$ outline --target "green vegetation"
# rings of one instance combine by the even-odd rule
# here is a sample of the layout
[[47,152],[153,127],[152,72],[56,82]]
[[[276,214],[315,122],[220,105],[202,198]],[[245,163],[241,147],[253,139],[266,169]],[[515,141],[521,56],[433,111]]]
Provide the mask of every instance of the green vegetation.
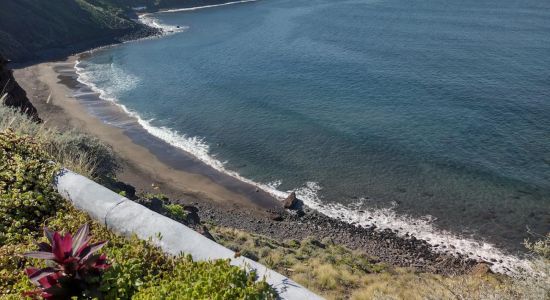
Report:
[[117,14],[116,10],[93,5],[84,0],[59,0],[53,1],[31,0],[3,0],[0,12],[0,53],[9,58],[16,61],[37,58],[37,55],[42,55],[56,54],[52,51],[60,51],[64,54],[72,54],[76,49],[85,50],[103,44],[112,43],[127,35],[131,35],[146,29],[143,25],[137,23],[122,14]]
[[111,148],[100,142],[97,138],[74,131],[60,132],[54,129],[46,127],[45,125],[34,122],[25,115],[21,114],[19,110],[1,105],[0,106],[0,132],[9,129],[19,136],[27,135],[33,137],[33,141],[40,144],[40,150],[45,157],[49,157],[63,166],[76,172],[94,179],[101,177],[110,177],[114,176],[118,166],[117,158]]
[[290,240],[283,242],[279,242],[264,236],[251,234],[234,229],[212,226],[209,229],[218,242],[248,258],[255,260],[291,278],[309,288],[329,298],[343,298],[350,295],[350,292],[363,286],[363,278],[369,274],[378,274],[389,268],[374,258],[370,258],[359,252],[353,251],[327,241],[320,242],[313,239],[307,239],[303,241]]
[[[550,299],[550,286],[549,277],[542,274],[549,274],[549,261],[536,260],[532,267],[539,276],[533,276],[531,272],[514,279],[504,275],[487,273],[446,276],[418,272],[413,269],[391,267],[377,262],[376,258],[367,257],[361,253],[334,244],[327,240],[321,242],[311,239],[300,241],[290,240],[283,242],[278,242],[267,237],[229,228],[210,226],[209,229],[218,242],[243,255],[266,265],[287,276],[328,299],[495,299]],[[546,249],[538,252],[545,254],[550,241],[546,240],[532,244],[535,249]]]
[[[202,299],[206,298],[211,299],[271,299],[275,297],[270,288],[265,282],[255,283],[255,273],[248,274],[243,270],[235,267],[231,267],[228,260],[220,260],[212,262],[194,262],[189,258],[178,260],[171,277],[166,277],[159,282],[159,284],[149,286],[141,290],[135,295],[134,299]],[[231,283],[232,288],[228,288],[228,283]]]
[[21,242],[25,236],[39,229],[41,222],[59,208],[59,198],[52,187],[52,178],[58,169],[57,165],[50,163],[49,157],[33,139],[27,136],[18,136],[11,129],[0,134],[0,181],[0,244]]
[[147,11],[156,11],[161,8],[197,6],[225,2],[221,0],[57,0],[53,1],[35,0],[2,0],[0,12],[0,53],[8,58],[18,62],[54,55],[67,55],[100,46],[147,35],[154,31],[135,20],[135,13],[131,8],[138,7],[147,7]]
[[52,188],[53,175],[61,166],[52,162],[54,157],[44,150],[47,146],[41,142],[46,137],[52,137],[49,131],[38,131],[46,135],[34,138],[8,129],[0,132],[0,161],[2,165],[2,172],[0,176],[0,227],[0,299],[18,299],[22,297],[21,292],[32,290],[32,285],[23,270],[29,266],[45,267],[44,261],[20,256],[25,252],[36,250],[34,240],[44,241],[41,229],[45,225],[54,230],[75,232],[81,224],[89,223],[94,239],[109,241],[102,251],[109,259],[112,265],[102,276],[99,288],[106,299],[157,299],[159,293],[173,299],[179,297],[180,290],[196,299],[221,299],[228,295],[244,299],[266,299],[275,298],[275,292],[263,281],[256,282],[254,273],[249,274],[237,267],[229,265],[228,261],[194,262],[189,256],[171,257],[149,243],[136,238],[126,239],[116,235],[74,208],[60,197]]
[[[93,178],[102,172],[115,173],[116,160],[112,151],[93,138],[74,132],[61,133],[32,122],[15,110],[0,106],[0,227],[0,299],[21,299],[20,292],[34,289],[23,271],[28,265],[43,267],[43,262],[21,256],[25,252],[36,249],[33,242],[38,239],[44,241],[40,228],[45,225],[56,231],[64,230],[73,232],[82,224],[89,222],[94,241],[105,240],[110,241],[102,250],[112,265],[101,278],[100,289],[106,299],[206,298],[210,299],[247,298],[274,298],[273,290],[264,282],[254,282],[255,274],[248,274],[241,269],[229,266],[227,261],[195,262],[189,257],[170,257],[149,243],[134,237],[127,239],[116,235],[67,203],[51,187],[52,176],[61,166],[51,161],[62,161],[62,164]],[[526,246],[536,254],[530,271],[517,278],[485,273],[472,275],[446,276],[417,272],[413,269],[397,268],[381,264],[376,258],[333,244],[330,240],[317,241],[313,239],[278,241],[263,236],[209,224],[209,229],[217,241],[243,255],[270,267],[329,299],[550,299],[550,255],[550,234],[535,242],[526,242]],[[160,204],[160,213],[184,223],[188,213],[181,205],[170,203],[168,198],[161,194],[146,194],[141,199],[144,205],[151,205],[153,200]]]
[[177,221],[181,221],[186,220],[187,214],[187,213],[181,205],[177,204],[166,204],[168,205],[164,205],[164,206],[168,213],[168,216],[172,219],[176,220]]

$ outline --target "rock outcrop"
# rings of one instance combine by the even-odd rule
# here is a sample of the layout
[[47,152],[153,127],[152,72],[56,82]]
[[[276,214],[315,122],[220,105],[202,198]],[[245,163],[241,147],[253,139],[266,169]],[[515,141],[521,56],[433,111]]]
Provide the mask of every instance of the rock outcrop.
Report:
[[294,193],[293,191],[284,201],[283,204],[284,208],[289,209],[297,208],[296,207],[298,203],[298,202],[295,191]]
[[26,93],[18,84],[13,76],[13,72],[9,69],[7,65],[9,61],[4,58],[0,54],[0,97],[4,105],[17,108],[28,115],[34,120],[38,122],[40,121],[36,108],[32,104],[27,97]]
[[131,19],[123,13],[130,6],[140,1],[133,0],[57,0],[53,1],[35,0],[2,0],[0,6],[0,53],[17,63],[29,63],[65,57],[69,55],[102,46],[157,34],[158,30]]

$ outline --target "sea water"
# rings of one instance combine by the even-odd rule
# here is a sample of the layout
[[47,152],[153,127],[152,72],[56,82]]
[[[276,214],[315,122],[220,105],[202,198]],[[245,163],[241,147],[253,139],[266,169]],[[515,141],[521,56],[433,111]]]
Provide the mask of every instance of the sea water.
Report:
[[347,1],[263,0],[235,5],[157,14],[147,17],[157,25],[164,24],[173,34],[96,51],[77,65],[81,80],[101,91],[103,99],[115,101],[139,118],[141,124],[152,134],[195,155],[206,163],[283,197],[287,191],[295,190],[308,205],[333,217],[359,224],[372,224],[418,235],[435,243],[454,242],[466,252],[487,247],[487,253],[496,251],[493,246],[510,251],[518,251],[529,230],[543,234],[550,229],[550,2],[535,0],[452,1],[448,0],[353,0]]

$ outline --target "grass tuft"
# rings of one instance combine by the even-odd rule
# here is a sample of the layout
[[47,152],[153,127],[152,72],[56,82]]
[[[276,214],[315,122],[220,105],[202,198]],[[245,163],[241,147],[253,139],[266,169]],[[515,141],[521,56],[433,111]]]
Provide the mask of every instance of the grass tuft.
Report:
[[32,136],[34,140],[42,145],[42,149],[57,162],[64,167],[93,179],[97,179],[101,176],[114,176],[119,164],[115,154],[110,148],[94,137],[74,131],[59,132],[57,129],[49,128],[43,123],[38,123],[34,122],[28,117],[22,114],[17,110],[0,104],[0,131],[4,131],[9,128],[19,135],[27,135]]

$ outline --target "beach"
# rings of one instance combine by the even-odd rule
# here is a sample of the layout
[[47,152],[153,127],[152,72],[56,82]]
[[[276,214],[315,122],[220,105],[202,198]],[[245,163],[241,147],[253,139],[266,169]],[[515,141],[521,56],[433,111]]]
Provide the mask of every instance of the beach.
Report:
[[[72,55],[67,60],[43,63],[16,70],[14,74],[17,80],[27,92],[30,100],[37,109],[46,126],[67,130],[74,129],[93,135],[112,147],[122,160],[122,167],[116,179],[135,187],[138,192],[164,193],[174,202],[193,205],[199,208],[199,215],[203,221],[265,235],[279,240],[313,238],[320,240],[328,238],[336,243],[364,251],[366,255],[376,257],[381,261],[395,266],[412,267],[418,270],[446,274],[459,274],[467,272],[478,262],[449,248],[437,250],[426,242],[408,235],[402,236],[391,230],[379,230],[375,226],[361,227],[331,218],[305,207],[305,214],[285,211],[282,207],[281,201],[254,186],[218,172],[182,151],[156,140],[141,128],[117,106],[101,99],[76,81],[76,75],[73,68],[77,57]],[[96,117],[100,111],[102,118]],[[89,111],[91,107],[96,116]],[[488,263],[499,263],[495,260]]]
[[[122,129],[107,125],[89,114],[83,106],[75,98],[69,86],[62,83],[59,78],[62,74],[57,73],[55,68],[72,68],[76,58],[73,56],[62,62],[45,63],[18,70],[14,74],[28,92],[29,96],[40,112],[41,117],[47,125],[57,127],[62,130],[74,128],[95,136],[112,147],[119,156],[132,167],[132,173],[144,174],[151,179],[148,185],[154,187],[165,188],[177,190],[185,194],[208,199],[223,205],[237,204],[247,206],[258,206],[268,208],[275,208],[279,203],[274,199],[270,199],[265,195],[264,201],[260,203],[255,203],[246,195],[256,191],[255,187],[242,185],[239,192],[230,190],[204,176],[179,170],[162,162],[150,151],[134,142]],[[123,172],[120,176],[123,180],[128,175]],[[147,186],[146,182],[138,182],[142,186]],[[67,84],[76,84],[74,81]],[[113,111],[118,109],[112,106]]]

